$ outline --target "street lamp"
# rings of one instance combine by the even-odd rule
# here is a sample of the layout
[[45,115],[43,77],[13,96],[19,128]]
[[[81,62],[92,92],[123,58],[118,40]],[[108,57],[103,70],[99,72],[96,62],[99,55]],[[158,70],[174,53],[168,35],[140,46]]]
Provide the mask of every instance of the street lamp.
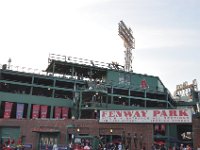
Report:
[[124,148],[125,146],[125,131],[123,129],[122,136],[122,144]]
[[80,130],[78,127],[77,129],[78,135],[80,131]]
[[112,136],[113,130],[114,129],[110,128],[110,135],[111,133],[110,139],[111,144],[112,142]]
[[74,138],[75,134],[74,136],[75,132],[74,129],[75,131],[75,126],[74,122],[75,118],[74,116],[71,117],[72,121],[72,125],[73,127],[72,134],[71,138],[73,143],[74,143],[74,139],[75,137]]
[[111,127],[110,132],[112,135],[113,130]]

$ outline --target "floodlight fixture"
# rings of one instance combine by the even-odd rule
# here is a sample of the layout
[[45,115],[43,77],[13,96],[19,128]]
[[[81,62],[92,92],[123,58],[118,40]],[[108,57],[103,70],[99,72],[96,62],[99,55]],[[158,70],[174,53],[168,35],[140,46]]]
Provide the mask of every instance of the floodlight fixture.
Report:
[[135,38],[133,37],[131,28],[128,28],[123,21],[120,21],[118,25],[119,25],[118,28],[118,33],[120,37],[121,37],[124,42],[124,46],[126,50],[124,51],[125,55],[125,61],[124,70],[127,71],[132,71],[132,49],[135,49]]

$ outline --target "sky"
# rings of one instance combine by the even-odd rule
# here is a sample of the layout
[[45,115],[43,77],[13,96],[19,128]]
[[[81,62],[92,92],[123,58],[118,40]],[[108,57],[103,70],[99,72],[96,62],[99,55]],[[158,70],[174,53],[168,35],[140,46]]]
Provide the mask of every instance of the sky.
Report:
[[186,81],[191,84],[194,78],[200,83],[200,65],[199,61],[200,55],[200,0],[33,0],[0,0],[0,64],[7,64],[9,57],[12,60],[11,65],[37,69],[45,70],[48,64],[48,58],[50,53],[62,55],[82,58],[109,63],[114,61],[124,66],[124,48],[122,39],[118,36],[118,24],[122,19],[127,26],[132,29],[135,40],[135,49],[132,50],[133,58],[133,72],[143,74],[158,76],[171,93],[175,92],[176,85],[181,84]]

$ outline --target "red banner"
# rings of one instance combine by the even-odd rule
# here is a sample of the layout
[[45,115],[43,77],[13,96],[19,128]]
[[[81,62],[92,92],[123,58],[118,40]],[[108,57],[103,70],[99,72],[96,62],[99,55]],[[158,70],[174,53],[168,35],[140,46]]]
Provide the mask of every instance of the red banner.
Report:
[[39,115],[40,105],[33,105],[32,112],[32,118],[35,119],[39,117]]
[[61,117],[61,107],[55,107],[54,115],[55,119],[56,117],[57,119]]
[[142,89],[144,89],[148,88],[148,85],[145,79],[144,78],[141,82],[141,85],[140,85]]
[[10,118],[11,116],[11,114],[13,103],[9,102],[5,102],[5,109],[4,114],[4,118]]
[[70,110],[66,107],[62,107],[62,118],[68,118],[68,110]]
[[41,107],[41,112],[40,117],[43,118],[47,118],[47,116],[48,106],[44,106],[46,105],[42,106]]

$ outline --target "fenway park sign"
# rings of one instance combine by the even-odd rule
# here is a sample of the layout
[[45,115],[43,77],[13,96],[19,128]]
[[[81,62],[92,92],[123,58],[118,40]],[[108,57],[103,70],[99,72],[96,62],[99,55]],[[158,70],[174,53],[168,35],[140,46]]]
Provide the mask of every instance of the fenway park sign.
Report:
[[192,121],[192,113],[190,109],[164,109],[160,110],[156,109],[157,110],[101,110],[100,113],[100,118],[99,122],[104,123],[191,123]]

